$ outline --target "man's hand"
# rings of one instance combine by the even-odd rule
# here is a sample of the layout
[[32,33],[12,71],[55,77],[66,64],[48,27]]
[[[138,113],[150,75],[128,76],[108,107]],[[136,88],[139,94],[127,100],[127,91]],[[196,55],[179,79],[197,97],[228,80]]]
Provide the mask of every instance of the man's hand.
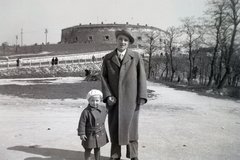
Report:
[[85,135],[81,135],[80,138],[82,141],[86,141],[87,140],[87,136]]
[[117,101],[115,97],[114,96],[110,96],[109,98],[108,96],[107,102],[109,106],[113,106]]

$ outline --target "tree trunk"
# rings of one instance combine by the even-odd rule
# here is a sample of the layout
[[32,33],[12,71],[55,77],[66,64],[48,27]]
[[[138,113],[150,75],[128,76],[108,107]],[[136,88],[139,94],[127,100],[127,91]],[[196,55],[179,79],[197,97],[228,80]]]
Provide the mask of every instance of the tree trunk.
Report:
[[189,66],[189,70],[188,83],[191,84],[192,84],[192,69],[193,65],[192,67],[193,60],[192,62],[192,56],[189,55],[189,62],[190,62]]
[[172,70],[172,72],[170,82],[173,82],[174,74],[175,74],[175,70]]
[[237,75],[234,75],[232,82],[233,87],[234,86],[237,86],[237,82],[239,74],[235,74]]
[[214,62],[213,61],[215,60],[212,60],[211,65],[211,69],[209,79],[207,86],[210,87],[212,86],[212,84],[214,73]]
[[225,73],[217,88],[220,89],[222,89],[224,86],[228,78],[229,72],[230,74],[230,70],[231,69],[227,68]]
[[163,80],[163,78],[162,78],[164,73],[166,69],[166,67],[162,72],[160,78],[161,79]]
[[148,75],[147,79],[150,79],[151,71],[151,54],[149,54],[149,58],[148,71]]
[[166,62],[166,70],[165,81],[167,81],[168,73],[169,71],[168,66],[168,62]]

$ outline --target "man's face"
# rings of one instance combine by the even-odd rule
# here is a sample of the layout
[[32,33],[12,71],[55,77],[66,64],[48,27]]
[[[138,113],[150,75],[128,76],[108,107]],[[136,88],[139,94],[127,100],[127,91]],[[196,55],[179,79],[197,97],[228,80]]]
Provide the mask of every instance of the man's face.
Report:
[[119,35],[117,38],[117,47],[120,52],[121,52],[127,49],[129,45],[130,41],[130,40],[127,36],[123,35]]

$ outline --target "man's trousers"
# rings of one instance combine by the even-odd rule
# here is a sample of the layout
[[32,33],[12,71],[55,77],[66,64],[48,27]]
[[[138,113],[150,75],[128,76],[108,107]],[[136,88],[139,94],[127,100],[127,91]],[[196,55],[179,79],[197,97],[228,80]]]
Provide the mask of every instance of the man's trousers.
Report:
[[[126,156],[128,158],[133,158],[138,157],[138,141],[130,141],[130,142],[127,146],[126,144],[127,149]],[[115,144],[111,144],[111,158],[120,158],[121,156],[121,145]]]

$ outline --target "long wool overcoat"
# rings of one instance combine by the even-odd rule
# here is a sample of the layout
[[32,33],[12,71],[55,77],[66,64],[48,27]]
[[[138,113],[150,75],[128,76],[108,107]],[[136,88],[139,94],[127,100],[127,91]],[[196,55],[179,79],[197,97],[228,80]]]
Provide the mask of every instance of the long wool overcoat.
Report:
[[102,78],[101,82],[103,95],[103,102],[107,103],[107,97],[113,96],[117,99],[117,103],[112,106],[107,106],[108,110],[108,117],[110,138],[112,143],[121,145],[125,145],[132,141],[138,140],[138,133],[139,111],[139,100],[144,98],[147,103],[147,97],[146,76],[143,61],[139,53],[128,50],[127,51],[121,64],[119,61],[117,54],[117,50],[115,50],[105,56],[103,62],[101,74]]

